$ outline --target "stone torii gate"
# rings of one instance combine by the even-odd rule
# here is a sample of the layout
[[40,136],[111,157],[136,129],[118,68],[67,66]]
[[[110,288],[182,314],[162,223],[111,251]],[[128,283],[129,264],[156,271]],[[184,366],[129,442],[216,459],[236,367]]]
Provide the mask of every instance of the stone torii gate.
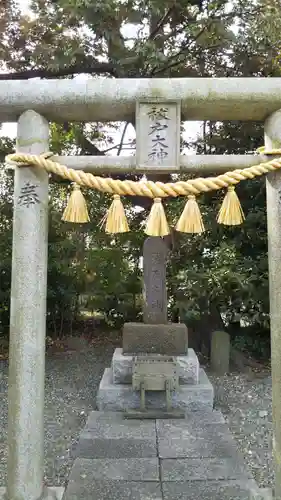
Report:
[[[89,79],[83,82],[74,80],[20,81],[0,81],[0,122],[18,122],[17,143],[17,152],[37,155],[48,151],[49,129],[48,121],[113,121],[130,120],[136,111],[136,102],[159,102],[180,104],[182,120],[224,120],[265,121],[265,145],[268,150],[281,147],[281,79],[255,78],[191,78],[173,79],[145,79],[137,80]],[[38,500],[44,496],[43,485],[43,422],[44,400],[46,294],[47,258],[48,174],[37,167],[15,168],[14,212],[10,336],[8,442],[8,480],[5,498],[9,500]],[[274,424],[275,490],[276,498],[281,499],[281,337],[280,333],[281,315],[281,170],[267,175],[268,252],[269,258],[272,359],[273,419]],[[259,164],[262,158],[257,155],[194,156],[178,156],[174,164],[144,164],[141,157],[54,157],[55,161],[72,168],[94,173],[106,171],[116,172],[197,172],[201,174],[215,171],[219,173]],[[27,185],[29,189],[36,188],[36,201],[29,206],[28,217],[22,195]]]

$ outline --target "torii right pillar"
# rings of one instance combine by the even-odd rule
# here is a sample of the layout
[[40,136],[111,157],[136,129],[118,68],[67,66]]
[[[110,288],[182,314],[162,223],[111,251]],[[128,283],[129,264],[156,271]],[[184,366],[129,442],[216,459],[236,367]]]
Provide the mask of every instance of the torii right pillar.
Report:
[[[270,310],[271,334],[271,358],[272,380],[272,401],[273,423],[273,454],[275,465],[275,499],[281,500],[281,170],[276,171],[267,175],[266,185],[267,199],[268,248],[269,270]],[[281,148],[281,109],[271,115],[265,122],[265,149]]]

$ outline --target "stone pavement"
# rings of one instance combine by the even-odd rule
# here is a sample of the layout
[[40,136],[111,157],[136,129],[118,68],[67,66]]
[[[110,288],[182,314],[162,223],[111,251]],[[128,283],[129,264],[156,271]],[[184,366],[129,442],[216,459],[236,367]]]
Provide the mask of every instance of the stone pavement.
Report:
[[185,420],[124,420],[121,412],[91,412],[85,427],[81,433],[79,442],[72,451],[75,457],[74,463],[65,492],[64,500],[197,500],[250,500],[250,490],[258,491],[257,485],[246,468],[242,457],[237,450],[235,442],[220,411],[208,409],[203,411],[187,412]]

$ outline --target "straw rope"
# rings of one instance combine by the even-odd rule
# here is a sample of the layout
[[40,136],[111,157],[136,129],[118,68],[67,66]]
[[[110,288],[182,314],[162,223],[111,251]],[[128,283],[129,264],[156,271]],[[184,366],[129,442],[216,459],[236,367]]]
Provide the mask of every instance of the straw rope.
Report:
[[[281,168],[281,158],[274,159],[269,161],[262,162],[258,165],[249,167],[244,169],[237,169],[214,177],[200,178],[183,181],[165,183],[146,180],[139,181],[121,180],[100,177],[80,170],[74,170],[58,163],[47,157],[52,153],[47,153],[40,155],[34,155],[17,153],[6,156],[6,162],[9,164],[15,164],[19,167],[30,166],[36,166],[45,169],[47,172],[55,174],[63,178],[85,187],[93,188],[106,193],[121,195],[130,195],[145,196],[151,198],[159,198],[195,195],[202,193],[234,186],[243,180],[250,179],[271,172],[275,171]],[[281,155],[281,149],[275,149],[267,152],[264,148],[260,148],[257,152],[267,155]]]

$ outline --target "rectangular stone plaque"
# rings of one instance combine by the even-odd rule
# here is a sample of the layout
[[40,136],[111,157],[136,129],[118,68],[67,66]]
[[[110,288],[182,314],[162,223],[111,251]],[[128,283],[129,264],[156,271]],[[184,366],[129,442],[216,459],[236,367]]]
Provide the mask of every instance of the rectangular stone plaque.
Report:
[[167,355],[174,356],[183,356],[187,355],[188,349],[188,333],[187,328],[184,324],[178,323],[156,324],[130,323],[125,323],[123,329],[123,354],[141,354],[146,353]]
[[169,170],[172,166],[174,170],[180,168],[180,106],[179,102],[161,102],[158,100],[148,102],[144,101],[137,102],[136,109],[136,162],[137,168],[147,169],[151,166]]
[[144,287],[143,296],[144,300],[143,309],[143,321],[147,324],[163,324],[167,323],[167,299],[166,276],[166,264],[168,251],[168,247],[161,237],[150,237],[145,240],[143,247],[143,269]]

